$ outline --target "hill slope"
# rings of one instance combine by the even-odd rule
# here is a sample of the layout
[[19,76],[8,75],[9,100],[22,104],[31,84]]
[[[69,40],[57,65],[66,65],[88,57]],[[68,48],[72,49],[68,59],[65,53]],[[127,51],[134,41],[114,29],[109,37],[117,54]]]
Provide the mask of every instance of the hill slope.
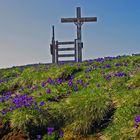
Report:
[[30,139],[57,140],[88,139],[94,140],[98,139],[103,140],[129,140],[140,139],[140,61],[140,55],[134,55],[130,56],[123,56],[99,58],[92,60],[85,61],[81,63],[62,64],[58,65],[52,64],[48,65],[42,64],[29,65],[20,67],[16,67],[5,69],[0,69],[0,135],[0,139]]

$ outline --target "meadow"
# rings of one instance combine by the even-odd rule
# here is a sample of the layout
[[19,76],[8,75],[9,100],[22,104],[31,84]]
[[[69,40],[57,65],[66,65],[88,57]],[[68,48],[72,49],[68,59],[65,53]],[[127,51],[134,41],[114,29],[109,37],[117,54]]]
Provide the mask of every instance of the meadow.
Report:
[[140,140],[140,54],[135,54],[131,55],[127,55],[112,57],[107,57],[84,61],[80,63],[68,63],[66,64],[62,62],[59,65],[55,64],[37,64],[0,69],[0,139],[3,140],[58,140]]

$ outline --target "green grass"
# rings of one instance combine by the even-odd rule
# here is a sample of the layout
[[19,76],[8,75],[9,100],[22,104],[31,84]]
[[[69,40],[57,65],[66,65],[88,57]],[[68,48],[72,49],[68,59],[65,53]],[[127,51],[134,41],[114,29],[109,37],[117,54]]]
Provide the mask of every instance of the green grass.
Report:
[[[2,119],[3,123],[9,122],[13,128],[17,128],[23,130],[30,139],[36,139],[35,135],[38,135],[38,129],[40,129],[40,135],[46,139],[58,139],[58,133],[63,130],[64,136],[60,139],[64,139],[79,137],[81,139],[89,136],[95,139],[97,131],[108,140],[131,140],[140,138],[140,128],[134,128],[135,121],[134,120],[136,116],[140,115],[140,55],[135,56],[123,56],[113,59],[107,58],[100,61],[95,60],[82,62],[83,63],[64,64],[58,65],[52,64],[48,65],[42,64],[31,65],[4,69],[0,69],[0,100],[7,92],[11,92],[12,97],[6,100],[6,95],[4,98],[4,102],[0,101],[0,110],[1,112],[5,109],[10,109],[10,105],[14,107],[12,101],[15,95],[23,95],[26,93],[26,97],[32,96],[33,101],[37,101],[36,110],[34,108],[34,103],[29,107],[18,108],[3,115],[1,113],[0,116]],[[47,127],[54,127],[55,131],[51,136],[47,135]],[[127,76],[117,77],[113,76],[117,73],[123,73]],[[116,62],[122,64],[122,66],[115,66]],[[52,82],[50,84],[47,80],[51,78]],[[42,102],[44,102],[43,106],[38,105]],[[110,67],[103,68],[103,66],[107,66],[108,64]],[[104,77],[111,76],[108,80]],[[42,111],[38,112],[39,107]],[[35,132],[31,132],[33,128]],[[70,86],[71,79],[72,77],[72,82]],[[46,92],[50,89],[49,93]]]

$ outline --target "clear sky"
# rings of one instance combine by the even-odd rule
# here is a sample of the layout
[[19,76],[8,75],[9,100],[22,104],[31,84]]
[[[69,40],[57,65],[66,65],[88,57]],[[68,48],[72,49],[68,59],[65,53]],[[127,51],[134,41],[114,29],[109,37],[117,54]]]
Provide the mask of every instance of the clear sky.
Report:
[[121,55],[125,54],[140,53],[140,0],[0,0],[0,68],[29,64],[38,63],[47,63],[51,62],[50,48],[51,36],[51,26],[55,25],[56,40],[62,41],[73,40],[76,38],[76,26],[72,23],[67,24],[61,23],[61,17],[76,17],[76,7],[81,7],[82,16],[86,16],[88,17],[93,16],[97,16],[98,20],[96,23],[84,23],[82,27],[82,39],[84,44],[83,53],[83,59],[93,59],[98,57],[111,56]]

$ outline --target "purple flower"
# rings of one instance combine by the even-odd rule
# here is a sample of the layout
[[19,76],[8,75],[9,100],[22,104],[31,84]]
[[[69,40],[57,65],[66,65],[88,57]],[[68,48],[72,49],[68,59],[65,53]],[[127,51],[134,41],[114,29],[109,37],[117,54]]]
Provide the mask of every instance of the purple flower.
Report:
[[3,103],[5,100],[4,101],[4,96],[2,94],[1,102]]
[[60,138],[63,137],[63,132],[60,132],[59,135]]
[[51,135],[54,130],[54,128],[52,127],[48,127],[48,135]]
[[88,76],[85,77],[88,79],[92,78],[88,75]]
[[84,73],[88,73],[90,71],[88,69],[84,71]]
[[107,75],[103,77],[107,80],[110,80],[111,76],[109,75]]
[[47,90],[47,94],[49,94],[51,91],[49,87]]
[[69,82],[68,86],[71,87],[72,87],[72,83],[73,85],[72,80],[69,80]]
[[7,109],[3,109],[3,114],[5,114],[9,112],[9,110]]
[[71,80],[75,78],[74,77],[73,75],[70,75],[70,78]]
[[40,102],[40,103],[39,107],[40,106],[44,105],[44,101]]
[[92,66],[93,69],[96,69],[98,67],[96,66]]
[[115,67],[122,66],[122,64],[121,63],[117,63],[116,62]]
[[48,135],[51,135],[53,133],[50,131],[48,131]]
[[11,105],[10,108],[11,111],[14,110],[14,109]]
[[32,100],[33,95],[32,97],[31,95],[28,99],[28,100]]
[[140,125],[135,124],[134,127],[135,128],[137,129],[139,126]]
[[58,79],[57,82],[60,84],[62,84],[62,79]]
[[140,122],[140,115],[135,118],[135,122]]
[[45,86],[46,82],[42,82],[41,86],[42,85],[43,88]]
[[110,68],[111,66],[108,64],[105,65],[106,68]]
[[100,87],[100,84],[97,84],[97,87]]
[[54,128],[52,127],[48,127],[48,131],[54,131]]
[[129,65],[125,62],[124,61],[124,66],[125,66]]
[[[83,83],[83,80],[79,80],[80,83]],[[90,77],[91,76],[87,77],[90,78]]]
[[31,86],[27,86],[25,87],[29,89],[30,87]]
[[78,86],[76,85],[74,89],[74,91],[78,91]]
[[68,91],[67,93],[69,96],[70,92],[70,91]]
[[0,84],[2,82],[4,82],[4,80],[0,80]]
[[34,105],[37,105],[37,102],[34,101]]
[[105,72],[101,72],[101,74],[105,74]]
[[52,84],[52,79],[50,78],[46,81],[50,84]]
[[115,72],[114,77],[120,77],[127,76],[127,74],[119,72],[117,73],[116,74]]
[[22,106],[17,104],[15,107],[16,108],[21,108]]

